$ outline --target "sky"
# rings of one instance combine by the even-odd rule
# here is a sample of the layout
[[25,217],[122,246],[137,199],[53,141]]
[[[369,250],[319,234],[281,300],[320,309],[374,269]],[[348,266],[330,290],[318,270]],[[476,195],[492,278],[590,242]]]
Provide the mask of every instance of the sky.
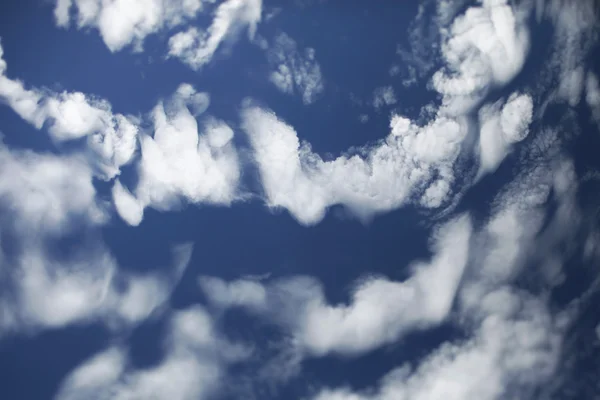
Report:
[[600,397],[600,90],[599,5],[593,0],[423,0],[419,2],[336,0],[25,0],[0,3],[0,399],[113,400],[297,399],[314,400],[415,400],[592,399]]

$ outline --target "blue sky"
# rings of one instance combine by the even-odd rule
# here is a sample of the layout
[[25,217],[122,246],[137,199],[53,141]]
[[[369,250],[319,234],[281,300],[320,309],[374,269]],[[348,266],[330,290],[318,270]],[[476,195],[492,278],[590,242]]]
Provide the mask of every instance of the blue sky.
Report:
[[597,6],[594,1],[425,0],[421,2],[303,0],[280,2],[261,0],[27,0],[0,4],[0,397],[8,399],[308,399],[312,400],[581,399],[599,396],[600,352],[600,227],[598,223],[600,192],[600,77]]

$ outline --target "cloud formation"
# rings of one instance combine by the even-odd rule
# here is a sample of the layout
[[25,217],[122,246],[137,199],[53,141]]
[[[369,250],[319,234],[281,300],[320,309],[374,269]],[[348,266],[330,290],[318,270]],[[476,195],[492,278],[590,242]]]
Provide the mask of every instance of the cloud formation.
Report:
[[189,85],[181,85],[166,106],[161,103],[155,107],[152,113],[154,128],[154,135],[140,135],[141,160],[138,165],[139,179],[132,193],[118,181],[113,188],[113,197],[116,208],[122,218],[131,225],[138,225],[143,217],[143,208],[150,207],[161,210],[169,210],[182,201],[193,203],[207,203],[229,205],[235,199],[240,170],[237,154],[232,142],[234,132],[228,125],[215,119],[207,119],[204,123],[204,133],[199,137],[198,123],[192,111],[203,112],[209,104],[206,94],[198,93]]
[[[0,238],[10,239],[13,245],[10,252],[0,248],[0,258],[3,268],[0,274],[0,283],[3,289],[0,298],[0,335],[9,332],[61,326],[100,318],[112,327],[127,326],[146,318],[154,309],[167,300],[173,285],[177,282],[191,255],[191,246],[186,246],[175,249],[175,263],[163,272],[154,274],[136,275],[120,271],[116,262],[100,241],[95,240],[98,228],[107,221],[107,211],[97,199],[92,182],[92,172],[83,159],[77,156],[63,157],[26,151],[11,151],[2,146],[0,150]],[[76,248],[58,256],[52,249],[57,240],[74,234],[81,236]]]
[[6,74],[6,62],[2,59],[3,51],[0,45],[0,99],[10,107],[23,119],[38,129],[46,128],[53,141],[60,142],[86,138],[88,150],[91,154],[91,160],[97,170],[97,174],[104,179],[111,179],[119,173],[120,168],[131,160],[136,150],[136,138],[139,129],[132,118],[119,114],[114,114],[109,103],[105,100],[95,98],[79,92],[69,92],[55,93],[39,89],[26,89],[22,82],[8,78]]
[[196,91],[190,84],[181,84],[167,102],[159,102],[152,112],[150,118],[153,123],[152,135],[141,127],[141,119],[112,112],[110,104],[106,100],[96,99],[79,92],[54,93],[37,89],[26,89],[20,81],[10,79],[6,75],[6,66],[0,48],[0,98],[25,120],[39,129],[46,128],[53,139],[57,142],[85,139],[83,153],[94,174],[101,179],[110,180],[120,175],[121,167],[132,162],[138,146],[141,156],[138,164],[139,180],[132,192],[117,179],[113,188],[114,203],[119,214],[128,224],[137,225],[142,221],[144,207],[151,207],[166,210],[176,206],[182,201],[195,204],[204,202],[228,205],[235,199],[240,170],[237,154],[232,142],[233,130],[225,123],[209,117],[204,119],[201,137],[196,118],[205,112],[211,100],[207,93]]
[[269,78],[272,83],[283,93],[292,94],[296,93],[300,95],[305,105],[313,103],[324,89],[323,80],[320,67],[315,58],[315,50],[311,48],[305,48],[303,54],[298,50],[296,42],[284,33],[282,33],[276,36],[272,45],[267,52],[268,59],[272,69]]
[[377,110],[385,106],[389,106],[393,105],[397,103],[396,95],[393,88],[390,86],[385,86],[376,89],[373,94],[373,105]]
[[262,9],[262,0],[226,0],[221,3],[215,11],[213,21],[205,32],[193,27],[172,36],[169,40],[169,50],[168,55],[179,58],[194,70],[198,70],[204,65],[210,62],[215,53],[224,41],[234,41],[243,30],[247,28],[250,39],[254,36],[257,25],[261,21]]
[[[357,391],[344,387],[322,389],[313,398],[317,400],[457,399],[491,400],[509,397],[530,398],[550,379],[561,373],[559,369],[563,348],[563,339],[577,312],[568,307],[562,312],[552,311],[546,298],[514,284],[516,280],[532,262],[537,252],[543,253],[549,244],[545,238],[553,237],[558,239],[549,246],[560,246],[577,224],[577,215],[570,206],[554,216],[562,222],[544,225],[545,205],[552,189],[559,193],[560,206],[569,204],[569,198],[576,188],[569,163],[556,163],[550,158],[546,158],[554,168],[545,165],[523,170],[515,180],[497,196],[491,217],[472,237],[468,265],[460,285],[456,311],[456,321],[467,337],[453,342],[446,342],[416,363],[406,363],[387,373],[376,386],[362,391]],[[561,254],[559,264],[570,255]]]
[[441,49],[446,66],[435,73],[432,79],[433,87],[442,94],[445,109],[452,114],[461,113],[470,109],[481,100],[489,87],[506,84],[520,72],[529,49],[529,34],[525,22],[526,14],[514,9],[505,0],[484,0],[481,5],[468,8],[465,13],[455,18],[450,27],[442,30],[443,41]]
[[411,266],[412,276],[403,282],[396,282],[383,278],[369,278],[356,285],[350,304],[328,305],[322,287],[313,278],[301,277],[289,279],[266,286],[258,282],[241,280],[226,283],[216,278],[200,278],[200,285],[212,304],[221,308],[234,307],[243,307],[272,319],[289,331],[303,351],[313,356],[321,356],[331,353],[351,355],[361,354],[386,344],[396,342],[402,335],[414,330],[425,329],[437,325],[446,319],[452,308],[454,297],[467,262],[472,222],[464,215],[448,223],[438,231],[433,244],[434,257],[428,262],[419,262]]
[[482,107],[479,112],[479,127],[480,131],[479,144],[479,155],[480,159],[479,176],[492,172],[497,168],[508,153],[512,145],[524,139],[528,134],[533,112],[533,103],[530,95],[514,93],[508,99],[501,107],[498,103],[488,106]]
[[107,47],[114,52],[132,44],[140,49],[146,36],[167,28],[172,28],[190,20],[203,10],[203,6],[207,3],[213,3],[215,0],[114,0],[110,1],[96,0],[56,0],[54,15],[56,23],[59,27],[67,28],[74,19],[78,29],[93,28],[97,29]]
[[56,398],[62,400],[74,400],[94,398],[99,399],[140,399],[145,398],[195,400],[208,398],[219,387],[224,374],[224,367],[228,364],[248,358],[249,350],[243,346],[225,341],[218,336],[210,316],[201,308],[196,306],[176,312],[170,317],[168,330],[165,340],[165,355],[159,365],[145,369],[135,369],[129,365],[125,349],[117,347],[110,348],[86,361],[70,374],[63,383]]
[[399,207],[408,202],[415,201],[428,208],[439,208],[451,195],[451,185],[454,180],[454,165],[461,150],[461,144],[467,133],[465,120],[438,117],[425,126],[418,126],[406,118],[394,115],[390,123],[391,133],[384,141],[363,149],[356,155],[343,155],[331,161],[325,161],[318,155],[312,152],[308,144],[300,142],[295,131],[271,112],[249,104],[242,112],[242,126],[249,136],[268,205],[274,208],[285,208],[302,224],[314,224],[322,219],[328,207],[338,204],[345,206],[362,218]]

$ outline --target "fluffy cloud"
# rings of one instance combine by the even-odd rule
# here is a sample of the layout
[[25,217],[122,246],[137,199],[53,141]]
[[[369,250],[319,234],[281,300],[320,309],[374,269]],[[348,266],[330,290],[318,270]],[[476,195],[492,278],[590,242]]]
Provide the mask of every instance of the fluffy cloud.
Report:
[[73,15],[77,21],[78,29],[93,27],[98,29],[106,46],[112,51],[117,51],[128,45],[133,44],[140,48],[146,36],[165,28],[171,28],[191,19],[203,9],[204,3],[213,3],[214,0],[115,0],[109,1],[97,0],[56,0],[54,13],[57,26],[68,27],[71,21],[71,9],[77,10]]
[[121,114],[113,114],[109,103],[104,100],[96,99],[79,92],[70,92],[54,93],[38,89],[26,89],[20,81],[11,79],[6,76],[6,63],[2,58],[2,49],[0,45],[0,100],[4,101],[22,118],[39,129],[46,127],[52,139],[59,142],[77,139],[86,138],[92,161],[97,170],[98,175],[105,179],[110,179],[118,174],[120,167],[128,163],[133,156],[136,149],[136,137],[138,133],[138,128],[132,119]]
[[445,39],[442,45],[442,53],[446,66],[435,73],[432,79],[434,88],[444,96],[444,105],[449,113],[460,113],[469,109],[480,101],[489,86],[506,84],[522,69],[529,46],[529,37],[525,22],[526,15],[514,10],[505,0],[484,0],[480,6],[471,7],[462,15],[456,18],[449,29],[444,29],[442,33]]
[[[92,182],[92,172],[83,159],[74,156],[62,157],[24,151],[12,152],[2,146],[0,150],[0,237],[11,240],[14,245],[11,251],[0,250],[3,267],[0,278],[3,290],[0,300],[0,332],[48,327],[57,327],[100,317],[113,326],[128,325],[147,317],[153,309],[165,301],[188,261],[191,254],[191,246],[177,249],[175,263],[166,273],[138,276],[119,271],[114,260],[101,243],[89,239],[107,219],[106,211],[98,201]],[[51,250],[57,239],[68,237],[76,232],[82,236],[76,248],[58,256]]]
[[362,393],[355,393],[345,388],[322,390],[314,399],[319,400],[400,400],[409,399],[426,400],[439,398],[461,400],[492,400],[507,397],[527,398],[532,388],[549,378],[554,371],[560,350],[561,332],[543,305],[532,299],[515,294],[507,299],[499,298],[498,301],[513,301],[516,309],[508,311],[506,316],[500,313],[490,313],[483,321],[471,339],[462,343],[443,345],[414,369],[407,365],[394,370],[384,377],[377,389]]
[[237,281],[226,283],[214,278],[201,278],[201,286],[212,303],[220,307],[242,306],[259,313],[265,313],[288,329],[303,349],[311,355],[320,356],[330,353],[360,354],[393,342],[408,331],[427,328],[440,323],[448,316],[468,258],[471,224],[468,217],[461,217],[440,228],[433,249],[435,254],[431,261],[417,263],[412,266],[413,275],[404,282],[395,282],[380,278],[367,279],[356,287],[350,304],[327,305],[322,288],[311,278],[289,279],[266,287],[255,281]]
[[434,208],[441,206],[450,196],[450,185],[454,180],[453,166],[461,150],[462,142],[466,135],[466,124],[463,120],[438,117],[426,126],[417,126],[408,119],[398,116],[393,117],[390,124],[391,134],[383,141],[354,155],[341,156],[331,161],[325,161],[311,151],[309,144],[301,144],[293,128],[277,118],[273,113],[254,106],[247,106],[242,113],[243,127],[249,135],[255,159],[258,165],[267,202],[270,207],[284,207],[302,224],[314,224],[322,219],[327,208],[333,205],[341,204],[352,210],[356,215],[364,217],[396,208],[412,200],[422,201],[423,206]]
[[527,136],[532,118],[533,104],[531,97],[526,94],[515,94],[511,95],[501,109],[499,104],[483,107],[479,112],[480,135],[479,142],[479,150],[480,162],[479,177],[483,174],[493,172],[500,164],[510,150],[511,145],[522,140]]
[[159,365],[148,369],[132,369],[128,364],[125,350],[121,348],[110,348],[102,353],[91,358],[69,375],[60,388],[57,399],[68,400],[88,399],[92,396],[97,399],[129,399],[148,398],[194,400],[207,398],[219,385],[220,380],[223,376],[223,369],[226,364],[244,359],[249,355],[248,350],[242,346],[230,343],[219,338],[215,330],[210,316],[200,307],[194,307],[177,312],[171,316],[165,344],[166,355]]
[[45,127],[56,142],[85,138],[84,152],[88,163],[96,176],[108,180],[119,176],[121,167],[131,162],[139,144],[141,156],[137,169],[140,175],[138,183],[132,193],[117,180],[113,188],[113,199],[119,213],[131,226],[141,223],[144,208],[149,206],[164,210],[169,209],[182,200],[192,203],[208,202],[215,204],[230,204],[235,197],[240,170],[236,151],[232,144],[233,130],[223,122],[207,117],[203,124],[204,134],[199,137],[196,117],[205,112],[211,102],[208,94],[196,91],[190,84],[182,84],[166,103],[160,102],[152,111],[153,135],[145,134],[138,119],[113,113],[110,104],[104,100],[95,99],[78,92],[53,93],[36,89],[26,90],[21,82],[10,79],[5,75],[6,64],[2,59],[0,46],[0,98],[24,119],[39,129]]
[[249,36],[253,38],[257,24],[261,21],[262,7],[262,0],[226,0],[216,9],[213,21],[205,32],[193,27],[172,36],[169,40],[169,56],[177,57],[194,69],[198,69],[209,62],[221,44],[226,40],[234,40],[243,29],[248,29]]
[[116,208],[123,219],[131,225],[136,225],[141,222],[144,208],[149,206],[162,210],[168,210],[182,200],[192,203],[230,204],[235,198],[240,172],[237,154],[232,142],[233,130],[223,122],[208,118],[204,124],[204,134],[199,137],[197,120],[191,111],[203,112],[206,107],[207,97],[198,94],[190,85],[182,85],[172,97],[166,107],[162,103],[156,106],[152,114],[154,125],[154,136],[141,135],[141,160],[138,166],[139,181],[131,193],[118,180],[113,188],[113,197]]
[[[446,342],[416,364],[405,364],[387,373],[376,387],[358,393],[346,387],[321,390],[314,398],[318,400],[459,399],[492,400],[506,398],[528,398],[557,373],[562,355],[563,340],[574,314],[571,309],[560,313],[552,312],[545,298],[516,287],[514,280],[526,271],[522,267],[531,265],[537,254],[565,242],[564,231],[573,232],[572,227],[578,220],[570,207],[562,208],[570,203],[570,195],[574,193],[572,170],[568,162],[555,163],[553,169],[544,164],[541,168],[524,169],[514,181],[497,196],[490,219],[473,235],[467,270],[463,276],[456,309],[458,322],[467,337],[455,342]],[[544,203],[553,189],[558,194],[560,211],[554,215],[549,224],[543,224],[546,213]]]
[[280,91],[289,94],[298,93],[305,104],[313,103],[324,88],[323,80],[319,64],[315,61],[315,51],[311,48],[306,48],[303,55],[298,51],[296,42],[283,32],[276,37],[272,46],[268,51],[268,59],[272,69],[269,79]]

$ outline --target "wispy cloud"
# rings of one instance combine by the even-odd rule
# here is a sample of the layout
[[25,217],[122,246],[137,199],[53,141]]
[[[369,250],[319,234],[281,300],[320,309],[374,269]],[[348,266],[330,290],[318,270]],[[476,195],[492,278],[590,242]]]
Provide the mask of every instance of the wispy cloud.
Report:
[[243,346],[228,342],[218,336],[210,316],[201,308],[197,306],[176,312],[170,317],[168,330],[165,340],[165,356],[158,365],[147,369],[136,369],[129,366],[125,349],[117,347],[110,348],[88,360],[69,375],[60,389],[56,399],[67,400],[89,399],[91,396],[103,399],[126,399],[139,398],[206,399],[220,386],[226,365],[247,358],[250,351]]
[[467,261],[472,222],[466,217],[460,217],[440,228],[436,235],[433,247],[434,255],[431,261],[417,263],[411,266],[414,273],[407,281],[397,282],[382,278],[370,278],[356,285],[350,304],[328,305],[322,288],[316,280],[306,277],[288,279],[265,286],[255,281],[235,281],[226,283],[216,278],[201,278],[200,284],[212,304],[222,307],[244,307],[273,319],[287,329],[304,351],[313,356],[321,356],[331,353],[354,355],[363,353],[396,341],[405,333],[434,326],[445,320],[451,310],[457,288]]
[[313,103],[324,89],[323,79],[320,67],[315,58],[315,50],[311,48],[306,48],[302,54],[298,49],[296,42],[285,33],[281,33],[275,38],[273,43],[267,52],[269,62],[273,71],[270,74],[269,79],[279,90],[285,93],[290,94],[298,93],[305,104],[309,104]]
[[149,35],[166,28],[171,28],[190,20],[203,10],[204,3],[213,3],[215,0],[117,0],[113,1],[91,0],[56,0],[56,5],[54,11],[55,20],[57,25],[65,28],[69,26],[72,20],[76,20],[76,24],[79,29],[93,27],[99,31],[106,46],[112,51],[117,51],[129,45],[133,45],[141,49],[144,39]]
[[373,96],[373,106],[377,109],[379,109],[386,106],[390,106],[396,104],[397,100],[396,95],[394,89],[390,86],[386,86],[375,89]]
[[225,40],[234,41],[243,29],[247,29],[250,37],[254,36],[257,25],[261,21],[262,9],[262,0],[226,0],[219,5],[215,12],[211,25],[204,31],[193,27],[172,36],[169,40],[169,56],[180,58],[184,63],[197,70],[210,61],[218,49]]
[[526,15],[515,10],[505,1],[483,1],[481,5],[469,8],[464,14],[456,18],[449,29],[443,31],[442,53],[446,66],[435,73],[432,79],[434,88],[444,96],[444,105],[450,113],[461,113],[468,110],[480,101],[490,86],[506,84],[521,71],[529,48],[529,35],[525,20]]
[[529,134],[529,128],[533,115],[533,103],[531,97],[526,94],[513,93],[503,105],[498,103],[491,105],[482,107],[479,112],[479,128],[480,132],[479,143],[479,155],[480,159],[479,176],[492,172],[498,167],[509,151],[512,145],[524,139]]
[[190,84],[182,84],[166,102],[159,103],[150,114],[153,128],[149,133],[142,126],[140,118],[113,113],[110,105],[106,100],[96,99],[79,92],[54,93],[37,89],[26,89],[20,81],[10,79],[6,75],[6,63],[2,60],[0,46],[0,97],[25,120],[39,129],[47,128],[49,134],[57,142],[86,138],[85,145],[81,152],[96,176],[106,180],[111,180],[119,175],[123,166],[131,163],[138,148],[141,156],[136,166],[139,173],[139,182],[131,192],[117,180],[113,188],[113,199],[118,212],[128,224],[137,225],[142,221],[144,208],[148,206],[163,210],[175,207],[182,201],[192,203],[204,202],[228,205],[235,199],[240,170],[237,153],[232,143],[233,131],[226,123],[209,117],[204,118],[201,136],[196,118],[205,112],[211,100],[207,93],[196,91]]

